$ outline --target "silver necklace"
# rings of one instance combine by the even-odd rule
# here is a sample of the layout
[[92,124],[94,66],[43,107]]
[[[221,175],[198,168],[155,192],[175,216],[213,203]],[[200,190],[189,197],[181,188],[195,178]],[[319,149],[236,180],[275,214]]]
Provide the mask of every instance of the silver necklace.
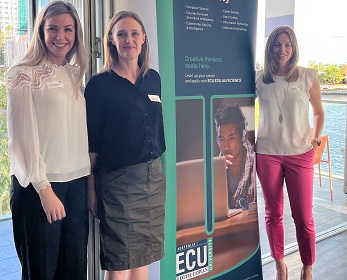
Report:
[[283,120],[283,115],[282,110],[286,101],[287,95],[288,94],[289,82],[287,82],[287,87],[285,93],[284,100],[281,106],[280,106],[278,98],[275,87],[275,83],[274,81],[273,86],[275,95],[278,106],[280,112],[279,117],[279,123],[282,124]]

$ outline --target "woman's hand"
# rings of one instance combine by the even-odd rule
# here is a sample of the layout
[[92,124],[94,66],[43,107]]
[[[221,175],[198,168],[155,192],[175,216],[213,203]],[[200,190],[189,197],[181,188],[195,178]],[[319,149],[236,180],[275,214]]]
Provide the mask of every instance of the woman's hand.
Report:
[[314,150],[315,152],[318,146],[318,144],[316,140],[311,140],[311,144]]
[[96,161],[97,153],[89,153],[90,160],[91,164],[91,172],[89,176],[87,177],[88,181],[88,206],[91,213],[95,218],[99,219],[97,215],[97,198],[95,188],[95,178],[93,172]]
[[64,206],[60,200],[56,195],[53,190],[51,186],[46,187],[48,188],[42,189],[40,190],[39,195],[43,209],[46,215],[47,219],[47,220],[50,224],[55,221],[62,220],[66,215]]
[[94,175],[92,174],[91,173],[88,177],[88,206],[91,213],[94,217],[98,219],[97,214],[97,200],[95,188],[94,179]]

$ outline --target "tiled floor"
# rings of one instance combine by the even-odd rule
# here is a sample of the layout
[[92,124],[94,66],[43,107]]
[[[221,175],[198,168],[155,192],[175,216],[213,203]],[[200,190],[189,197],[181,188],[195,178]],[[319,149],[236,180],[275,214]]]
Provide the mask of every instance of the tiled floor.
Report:
[[7,220],[0,223],[0,280],[20,280],[20,270],[21,272],[20,264],[17,257],[13,241],[12,224],[11,220]]
[[[315,178],[314,205],[314,212],[316,224],[316,232],[320,236],[328,229],[336,228],[338,225],[347,224],[347,196],[343,192],[343,180],[333,179],[334,191],[334,199],[332,202],[330,198],[327,179],[323,179],[323,188],[320,188],[318,178]],[[347,248],[347,231],[343,232],[317,243],[317,260],[314,267],[314,280],[338,280],[346,279],[347,271],[347,260],[346,256]],[[20,280],[20,267],[14,247],[11,220],[7,220],[0,222],[0,280]],[[275,269],[274,264],[269,256],[269,249],[266,234],[264,227],[264,210],[262,194],[258,187],[259,221],[261,249],[264,263],[263,268],[264,280],[270,280],[275,279]],[[289,279],[299,279],[301,266],[300,259],[298,252],[293,252],[285,257],[289,272]],[[294,225],[290,213],[288,200],[286,201],[285,222],[286,243],[287,247],[292,247],[295,242],[295,236]]]

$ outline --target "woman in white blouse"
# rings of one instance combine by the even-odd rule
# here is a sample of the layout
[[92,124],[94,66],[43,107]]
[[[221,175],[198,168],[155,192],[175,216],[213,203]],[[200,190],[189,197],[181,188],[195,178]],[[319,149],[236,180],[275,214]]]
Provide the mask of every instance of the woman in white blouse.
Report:
[[7,72],[9,153],[11,166],[11,205],[14,237],[17,253],[22,265],[22,279],[86,279],[88,224],[86,177],[90,172],[86,123],[85,102],[82,92],[82,80],[86,65],[86,54],[83,44],[82,28],[76,10],[71,4],[60,1],[47,4],[37,17],[32,40],[24,58]]

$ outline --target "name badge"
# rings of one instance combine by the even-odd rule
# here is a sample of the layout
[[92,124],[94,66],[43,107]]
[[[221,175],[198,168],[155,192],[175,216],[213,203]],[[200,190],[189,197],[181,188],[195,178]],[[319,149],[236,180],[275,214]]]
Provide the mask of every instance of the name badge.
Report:
[[291,85],[290,89],[288,90],[293,91],[300,91],[300,85]]
[[157,95],[153,95],[149,94],[148,96],[151,101],[154,102],[161,102],[161,100],[159,96]]
[[49,89],[64,88],[63,84],[61,80],[56,80],[58,81],[47,81],[46,84]]

